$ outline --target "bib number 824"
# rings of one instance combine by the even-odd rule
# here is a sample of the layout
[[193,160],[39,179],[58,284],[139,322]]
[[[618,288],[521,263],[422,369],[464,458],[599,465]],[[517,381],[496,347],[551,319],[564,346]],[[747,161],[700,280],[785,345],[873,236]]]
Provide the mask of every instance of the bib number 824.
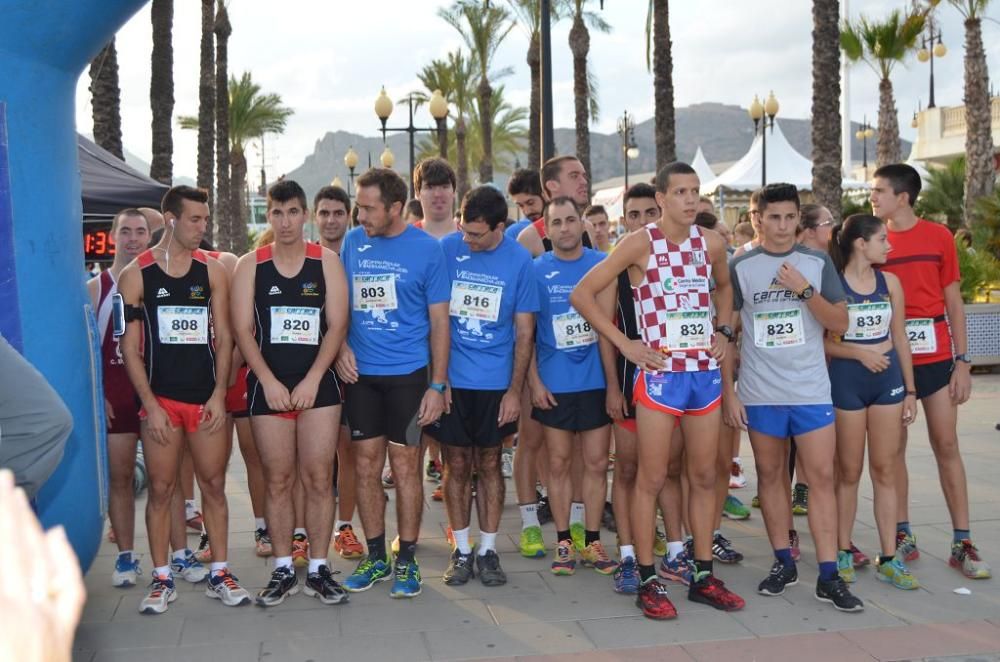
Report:
[[925,330],[920,330],[918,331],[912,330],[908,332],[908,339],[910,343],[919,342],[923,342],[927,340],[927,334]]

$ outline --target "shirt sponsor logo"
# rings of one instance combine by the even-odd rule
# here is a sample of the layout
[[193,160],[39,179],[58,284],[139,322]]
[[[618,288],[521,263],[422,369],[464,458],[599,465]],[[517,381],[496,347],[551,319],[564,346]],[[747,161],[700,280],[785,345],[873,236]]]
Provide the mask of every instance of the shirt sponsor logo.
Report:
[[310,281],[302,284],[302,296],[319,296],[318,287],[317,282]]
[[359,253],[364,252],[370,248],[371,248],[371,245],[367,244],[363,246],[359,246],[358,249],[357,249]]
[[890,396],[896,396],[900,394],[904,391],[904,386],[899,386],[901,387],[893,388],[890,392]]
[[546,279],[551,279],[553,278],[561,272],[558,271],[554,271],[544,275]]
[[275,285],[274,285],[270,288],[269,293],[269,295],[278,295],[282,293],[279,287]]
[[461,263],[469,259],[470,259],[471,256],[456,256],[456,261]]
[[706,264],[706,260],[704,251],[693,251],[689,254],[691,255],[690,262],[693,265],[698,265],[698,266]]
[[168,297],[171,295],[170,294],[165,288],[161,287],[162,288],[159,288],[157,293],[156,298],[163,298]]
[[693,277],[668,277],[663,280],[663,290],[668,293],[677,292],[689,292],[706,290],[708,283],[706,277],[697,276]]
[[204,287],[200,285],[193,285],[190,289],[190,300],[205,300]]

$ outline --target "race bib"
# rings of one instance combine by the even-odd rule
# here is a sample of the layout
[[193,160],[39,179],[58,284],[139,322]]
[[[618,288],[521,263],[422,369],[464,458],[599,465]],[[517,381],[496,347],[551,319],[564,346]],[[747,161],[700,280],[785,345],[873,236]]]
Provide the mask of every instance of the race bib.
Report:
[[374,275],[354,275],[353,280],[353,308],[357,311],[386,310],[395,310],[397,306],[397,301],[395,285],[395,273]]
[[856,304],[848,305],[849,323],[848,331],[843,335],[843,339],[851,341],[879,339],[888,336],[891,318],[891,304],[887,302],[872,302],[874,303]]
[[557,348],[561,350],[567,350],[594,344],[597,340],[597,335],[589,323],[575,311],[571,310],[569,312],[553,316],[552,321]]
[[458,317],[475,319],[497,323],[503,291],[502,287],[459,281],[453,281],[452,286],[449,310],[450,315]]
[[311,307],[271,306],[271,313],[270,340],[271,344],[292,344],[319,345],[320,317],[320,309]]
[[788,309],[782,310],[754,313],[754,339],[756,347],[767,348],[777,348],[803,345],[805,341],[802,313],[800,309]]
[[208,344],[209,331],[208,316],[208,308],[204,306],[160,306],[157,312],[159,341],[163,344]]
[[667,334],[665,340],[668,350],[710,349],[713,332],[709,311],[678,311],[666,313],[666,326]]
[[912,354],[932,354],[937,352],[937,341],[936,332],[934,326],[934,320],[929,318],[906,319],[905,327],[907,336]]

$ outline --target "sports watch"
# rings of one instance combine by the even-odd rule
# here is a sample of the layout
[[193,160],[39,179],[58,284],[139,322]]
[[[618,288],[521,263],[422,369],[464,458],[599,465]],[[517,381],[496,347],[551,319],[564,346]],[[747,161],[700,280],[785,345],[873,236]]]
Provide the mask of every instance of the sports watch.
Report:
[[955,355],[954,359],[956,362],[960,361],[967,364],[971,364],[972,362],[971,358],[969,357],[967,353],[964,353]]
[[735,336],[733,330],[727,325],[720,325],[715,329],[717,333],[721,333],[729,342],[733,342],[735,340]]
[[809,300],[814,294],[814,289],[812,285],[807,285],[802,291],[798,293],[798,298],[801,300]]
[[433,389],[439,393],[444,394],[446,390],[446,383],[430,383],[429,388]]

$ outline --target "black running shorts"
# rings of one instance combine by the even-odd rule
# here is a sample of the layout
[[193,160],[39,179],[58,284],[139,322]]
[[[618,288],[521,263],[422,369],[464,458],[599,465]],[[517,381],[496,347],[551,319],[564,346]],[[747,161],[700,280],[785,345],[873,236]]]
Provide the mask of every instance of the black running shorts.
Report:
[[532,418],[547,427],[576,432],[598,428],[608,425],[611,421],[606,412],[606,389],[598,389],[588,391],[565,393],[554,393],[553,396],[557,402],[557,406],[547,410],[534,407],[532,411]]
[[408,374],[387,376],[377,375],[359,375],[357,383],[345,385],[345,411],[352,441],[358,441],[384,436],[392,443],[414,446],[420,444],[420,429],[415,426],[420,404],[428,387],[428,371],[426,367],[422,367]]
[[516,421],[502,426],[497,426],[500,404],[505,390],[478,390],[453,388],[450,393],[452,399],[450,413],[443,414],[439,421],[425,428],[426,432],[440,443],[451,446],[473,448],[490,448],[499,446],[505,437],[515,433],[517,426]]

